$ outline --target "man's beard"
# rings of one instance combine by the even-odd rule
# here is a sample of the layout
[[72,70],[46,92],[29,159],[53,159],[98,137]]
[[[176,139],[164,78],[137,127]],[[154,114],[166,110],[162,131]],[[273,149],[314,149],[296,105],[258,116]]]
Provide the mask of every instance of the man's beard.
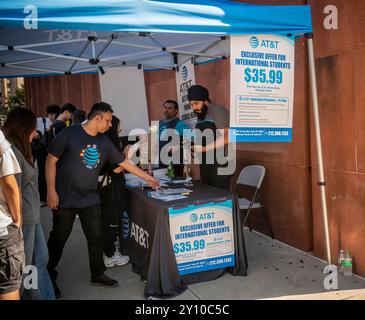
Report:
[[164,113],[165,119],[168,120],[174,119],[176,116],[177,115],[172,115],[168,113]]
[[201,109],[200,112],[194,111],[197,116],[198,120],[200,121],[204,120],[206,115],[208,111],[208,106],[205,104],[204,104]]

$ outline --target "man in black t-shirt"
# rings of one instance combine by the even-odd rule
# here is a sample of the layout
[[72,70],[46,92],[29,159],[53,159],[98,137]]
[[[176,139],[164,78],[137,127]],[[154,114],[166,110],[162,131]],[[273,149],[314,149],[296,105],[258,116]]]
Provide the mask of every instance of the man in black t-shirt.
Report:
[[53,125],[53,136],[56,137],[61,131],[67,127],[67,126],[66,122],[70,121],[72,118],[72,114],[76,111],[76,107],[72,104],[71,103],[67,103],[62,106],[60,113],[55,121]]
[[108,138],[103,134],[111,125],[113,111],[110,105],[102,102],[93,105],[86,124],[71,126],[63,130],[54,140],[49,151],[46,166],[47,190],[47,203],[50,208],[54,209],[53,226],[48,243],[49,255],[48,269],[54,286],[56,297],[61,295],[55,281],[58,273],[55,269],[61,257],[64,246],[71,232],[76,215],[78,214],[88,243],[89,261],[91,272],[91,284],[112,287],[118,286],[118,282],[104,275],[105,268],[103,258],[102,227],[100,201],[97,185],[99,174],[101,169],[107,161],[112,164],[116,164],[126,170],[146,180],[149,185],[155,189],[158,185],[158,181],[124,158],[123,154],[119,152]]

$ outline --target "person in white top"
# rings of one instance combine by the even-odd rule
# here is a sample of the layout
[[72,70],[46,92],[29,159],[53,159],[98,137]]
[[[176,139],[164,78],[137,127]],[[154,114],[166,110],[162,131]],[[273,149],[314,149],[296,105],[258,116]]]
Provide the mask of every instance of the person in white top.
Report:
[[20,167],[8,141],[5,138],[1,130],[0,133],[0,300],[19,300],[19,289],[21,284],[22,274],[24,267],[24,246],[23,239],[20,227],[21,225],[21,213],[20,192],[14,175],[21,172]]
[[57,105],[51,105],[47,107],[47,117],[38,117],[37,119],[37,123],[36,130],[39,135],[40,133],[40,136],[44,136],[45,132],[50,132],[48,131],[52,130],[52,126],[58,116],[60,112],[60,107]]

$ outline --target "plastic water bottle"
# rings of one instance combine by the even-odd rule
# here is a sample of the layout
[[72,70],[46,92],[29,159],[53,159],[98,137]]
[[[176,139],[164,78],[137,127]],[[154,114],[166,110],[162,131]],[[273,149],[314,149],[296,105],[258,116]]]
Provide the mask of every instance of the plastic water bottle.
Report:
[[352,275],[352,258],[349,252],[350,251],[346,251],[346,254],[344,259],[342,263],[343,268],[344,272],[344,275],[347,277],[351,277]]
[[175,177],[173,165],[172,161],[171,161],[168,166],[167,170],[167,174],[170,179],[174,179]]
[[338,259],[338,265],[339,273],[342,273],[344,271],[343,266],[343,261],[345,258],[345,254],[344,250],[341,249],[339,252]]

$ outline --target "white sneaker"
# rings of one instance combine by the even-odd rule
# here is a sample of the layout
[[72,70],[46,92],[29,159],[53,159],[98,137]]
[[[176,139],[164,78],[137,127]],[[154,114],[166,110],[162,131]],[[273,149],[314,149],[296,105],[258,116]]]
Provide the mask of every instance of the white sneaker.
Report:
[[129,260],[129,256],[124,256],[119,252],[117,250],[112,258],[115,265],[119,266],[123,266],[127,264],[128,264]]
[[113,257],[107,257],[104,253],[103,257],[105,266],[108,268],[114,267],[116,264],[114,259],[114,255]]

